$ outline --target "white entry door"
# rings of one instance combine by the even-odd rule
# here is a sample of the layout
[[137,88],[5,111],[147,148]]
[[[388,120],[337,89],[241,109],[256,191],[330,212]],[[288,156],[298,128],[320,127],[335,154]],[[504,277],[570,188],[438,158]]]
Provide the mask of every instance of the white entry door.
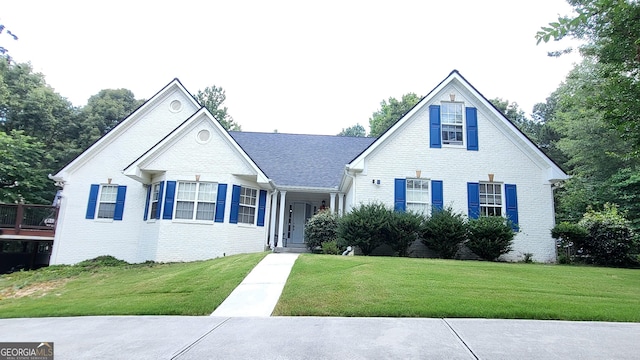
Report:
[[304,228],[306,220],[307,207],[306,203],[295,202],[293,205],[292,220],[292,226],[291,237],[289,240],[290,243],[295,244],[304,244]]

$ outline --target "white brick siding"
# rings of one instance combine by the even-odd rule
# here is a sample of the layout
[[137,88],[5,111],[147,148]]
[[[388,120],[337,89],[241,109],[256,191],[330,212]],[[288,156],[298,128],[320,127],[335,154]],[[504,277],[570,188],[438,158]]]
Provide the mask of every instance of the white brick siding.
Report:
[[[468,211],[467,182],[488,181],[488,173],[494,174],[494,181],[517,185],[518,210],[520,230],[515,239],[512,252],[504,256],[505,260],[515,261],[523,258],[523,253],[532,253],[534,261],[555,262],[555,244],[550,235],[550,230],[554,225],[554,218],[551,185],[544,179],[548,171],[518,147],[500,130],[498,121],[489,119],[493,114],[469,98],[462,97],[460,89],[447,87],[416,113],[366,158],[364,171],[356,176],[356,198],[358,203],[381,201],[393,208],[394,203],[394,178],[416,178],[416,170],[420,170],[422,178],[443,181],[444,204],[452,207],[466,216]],[[464,101],[466,107],[478,107],[479,151],[469,151],[464,147],[429,148],[429,105],[439,105],[441,100],[448,101],[450,93],[457,93],[456,101]],[[373,179],[382,181],[380,185],[372,184]]]

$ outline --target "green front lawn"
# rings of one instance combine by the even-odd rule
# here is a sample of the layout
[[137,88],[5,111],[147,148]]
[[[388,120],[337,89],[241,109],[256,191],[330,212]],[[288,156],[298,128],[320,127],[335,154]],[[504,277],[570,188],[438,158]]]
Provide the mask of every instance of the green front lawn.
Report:
[[303,255],[297,260],[273,315],[319,316],[446,317],[584,320],[640,322],[640,270],[610,268],[533,264],[380,257],[351,257],[312,255]]
[[54,266],[34,271],[22,272],[0,276],[0,318],[23,317],[102,315],[208,315],[220,304],[267,253],[259,253],[232,256],[206,261],[183,263],[157,264],[143,264],[107,267]]

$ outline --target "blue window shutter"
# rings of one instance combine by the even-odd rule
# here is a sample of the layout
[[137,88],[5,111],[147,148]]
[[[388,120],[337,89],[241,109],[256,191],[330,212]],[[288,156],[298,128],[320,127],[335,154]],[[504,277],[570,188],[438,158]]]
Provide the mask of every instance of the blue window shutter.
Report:
[[505,184],[505,194],[506,214],[508,219],[512,222],[512,227],[514,231],[519,231],[518,220],[518,213],[517,192],[516,185],[512,184]]
[[223,223],[224,219],[224,214],[226,202],[227,184],[218,184],[217,195],[215,214],[215,222]]
[[395,181],[395,187],[394,206],[394,210],[397,211],[402,212],[406,211],[406,179],[398,178]]
[[90,191],[87,209],[86,214],[86,219],[94,219],[95,217],[95,212],[97,203],[97,199],[100,185],[96,184],[92,184],[90,187]]
[[146,202],[145,203],[143,220],[145,221],[148,219],[148,215],[149,207],[150,203],[151,193],[153,186],[151,183],[147,188]]
[[441,132],[440,109],[440,105],[429,105],[430,130],[430,148],[441,148],[442,143],[441,142]]
[[126,186],[118,186],[117,192],[115,209],[114,214],[114,220],[123,220],[123,216],[124,208],[126,193]]
[[466,107],[466,122],[467,144],[467,150],[476,151],[479,149],[478,142],[478,134],[477,113],[477,109],[473,107]]
[[241,186],[235,185],[233,185],[232,191],[232,195],[230,211],[230,218],[229,222],[235,224],[239,223],[238,222],[239,204],[240,200]]
[[438,210],[442,210],[443,208],[443,181],[439,180],[432,180],[431,183],[432,205],[433,209]]
[[166,188],[165,201],[163,211],[163,219],[168,219],[168,220],[172,219],[176,187],[176,181],[166,181]]
[[480,204],[479,187],[479,183],[472,183],[467,183],[468,193],[468,217],[471,219],[475,219],[479,217],[480,213]]
[[257,226],[264,226],[265,217],[265,213],[267,196],[267,191],[263,190],[260,190],[259,196]]
[[156,219],[160,219],[162,206],[164,191],[164,181],[159,183],[159,189],[158,200],[156,210],[154,217]]

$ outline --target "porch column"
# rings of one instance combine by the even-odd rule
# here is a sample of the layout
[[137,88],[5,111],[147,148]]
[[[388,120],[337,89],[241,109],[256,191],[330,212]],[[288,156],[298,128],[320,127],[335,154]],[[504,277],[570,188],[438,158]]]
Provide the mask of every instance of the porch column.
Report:
[[277,190],[274,190],[271,195],[271,199],[270,220],[270,227],[269,231],[270,247],[272,251],[275,246],[275,231],[277,211]]
[[344,194],[342,193],[338,193],[338,215],[340,216],[344,215]]
[[277,247],[283,247],[284,239],[284,228],[285,218],[284,220],[285,212],[285,207],[286,191],[280,191],[280,203],[279,220],[278,229],[279,227],[278,236],[278,242]]
[[335,208],[336,206],[335,202],[336,194],[337,193],[330,193],[330,210],[332,214],[335,214],[336,210]]

